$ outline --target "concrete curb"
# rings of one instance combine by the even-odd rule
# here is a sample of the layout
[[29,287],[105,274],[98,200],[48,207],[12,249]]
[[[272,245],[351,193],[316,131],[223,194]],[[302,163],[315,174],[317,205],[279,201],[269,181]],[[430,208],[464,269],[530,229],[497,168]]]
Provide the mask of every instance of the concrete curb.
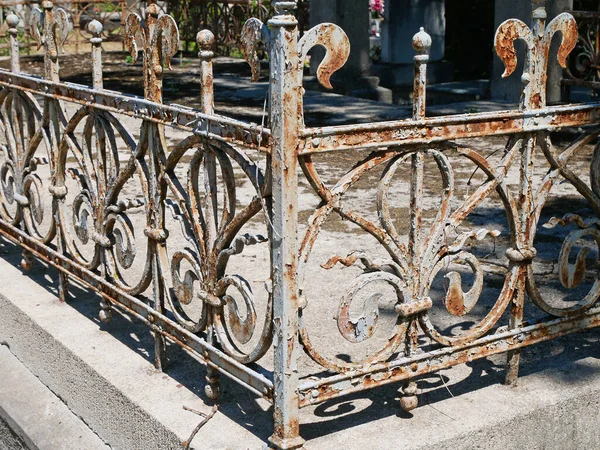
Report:
[[78,418],[42,383],[12,354],[7,346],[0,345],[0,373],[2,373],[2,382],[0,386],[0,417],[23,442],[29,450],[108,450],[109,448]]

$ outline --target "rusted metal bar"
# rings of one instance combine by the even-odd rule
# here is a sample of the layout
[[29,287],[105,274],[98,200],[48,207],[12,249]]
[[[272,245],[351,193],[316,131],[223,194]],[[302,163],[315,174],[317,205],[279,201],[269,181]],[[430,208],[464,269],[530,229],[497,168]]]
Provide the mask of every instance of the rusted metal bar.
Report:
[[596,307],[577,317],[554,319],[549,316],[523,323],[519,329],[499,329],[496,333],[468,344],[457,347],[445,347],[408,358],[401,358],[386,364],[377,364],[363,369],[316,380],[312,379],[301,380],[299,387],[301,408],[339,397],[386,384],[393,383],[436,372],[440,370],[495,355],[506,353],[576,332],[600,327],[600,308]]
[[314,128],[301,129],[300,156],[332,151],[392,147],[420,144],[433,144],[457,139],[490,136],[506,135],[540,131],[556,131],[567,127],[593,125],[600,121],[599,103],[554,106],[532,111],[510,111],[477,113],[429,118],[415,123],[412,119],[400,121]]
[[297,280],[298,258],[297,226],[298,218],[297,138],[300,121],[298,106],[302,94],[301,63],[298,51],[298,23],[292,12],[297,4],[293,1],[276,1],[273,5],[277,14],[268,22],[271,28],[270,55],[271,84],[270,89],[270,119],[272,135],[271,160],[272,186],[272,227],[270,234],[272,257],[271,276],[273,287],[274,380],[275,393],[274,402],[274,433],[269,439],[272,447],[283,450],[301,448],[305,441],[299,436],[298,363],[299,354],[298,329],[298,291]]

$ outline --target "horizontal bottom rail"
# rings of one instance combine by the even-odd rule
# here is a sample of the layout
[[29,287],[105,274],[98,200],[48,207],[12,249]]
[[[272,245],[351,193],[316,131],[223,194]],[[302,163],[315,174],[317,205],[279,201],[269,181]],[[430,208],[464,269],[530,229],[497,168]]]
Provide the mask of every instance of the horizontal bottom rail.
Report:
[[201,338],[183,328],[175,322],[164,315],[159,313],[138,299],[121,291],[96,274],[84,268],[52,249],[37,241],[0,218],[0,234],[19,246],[35,255],[69,276],[74,278],[90,289],[96,292],[114,306],[141,321],[154,331],[160,333],[167,339],[183,348],[195,359],[213,368],[258,395],[270,401],[273,397],[273,383],[264,376],[238,362]]
[[515,350],[582,330],[591,329],[600,326],[600,305],[576,316],[557,319],[548,317],[524,324],[522,327],[507,331],[505,327],[500,329],[496,333],[459,347],[444,348],[387,363],[377,364],[370,367],[316,380],[312,379],[302,380],[299,387],[300,406],[304,407],[375,387],[433,373],[440,370],[509,351]]

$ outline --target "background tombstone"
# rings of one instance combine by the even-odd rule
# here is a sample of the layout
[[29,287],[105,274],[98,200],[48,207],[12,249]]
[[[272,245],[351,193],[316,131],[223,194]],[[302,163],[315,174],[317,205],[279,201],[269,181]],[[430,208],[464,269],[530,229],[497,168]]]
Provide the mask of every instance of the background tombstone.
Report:
[[379,75],[383,84],[387,86],[412,86],[413,80],[413,63],[414,51],[411,44],[413,36],[422,26],[432,38],[430,61],[428,69],[428,80],[429,84],[451,81],[452,77],[452,64],[443,61],[445,53],[446,22],[445,13],[445,0],[387,0],[385,4],[385,18],[382,24],[381,53],[381,64],[378,64],[374,72]]

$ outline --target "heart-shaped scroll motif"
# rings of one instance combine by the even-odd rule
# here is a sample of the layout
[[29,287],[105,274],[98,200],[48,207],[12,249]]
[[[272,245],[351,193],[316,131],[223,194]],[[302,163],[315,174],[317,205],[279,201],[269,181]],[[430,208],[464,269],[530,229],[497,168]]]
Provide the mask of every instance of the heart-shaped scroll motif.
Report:
[[[227,274],[229,260],[245,251],[247,247],[261,244],[268,240],[265,236],[258,234],[241,234],[242,228],[262,211],[269,215],[267,185],[261,170],[242,150],[221,142],[210,142],[200,136],[192,136],[171,148],[166,166],[165,173],[171,198],[167,202],[173,216],[180,225],[182,234],[190,245],[183,250],[179,250],[172,255],[170,271],[173,289],[167,292],[167,300],[178,322],[184,327],[196,333],[203,332],[210,328],[226,353],[244,364],[262,357],[270,345],[272,324],[271,294],[269,289],[267,312],[262,325],[262,331],[258,329],[254,294],[248,281],[238,275]],[[236,166],[257,192],[245,206],[239,204],[236,182]],[[183,164],[183,157],[189,151],[187,176],[183,177],[175,169]]]
[[[136,160],[136,143],[123,125],[110,113],[83,107],[75,113],[67,124],[58,152],[55,189],[67,192],[67,175],[74,179],[75,190],[72,202],[66,195],[58,199],[58,210],[64,230],[65,245],[74,260],[91,271],[101,267],[118,287],[131,294],[138,294],[147,288],[150,281],[149,258],[140,263],[146,270],[132,282],[124,277],[123,271],[130,269],[137,260],[134,228],[129,215],[133,210],[148,204],[147,198],[143,199],[138,198],[126,199],[122,198],[123,189],[127,181],[137,176],[142,187],[147,178],[147,170],[143,161]],[[119,149],[120,144],[126,148],[129,158],[125,163],[121,163]],[[77,131],[80,127],[82,131],[80,140]],[[68,160],[74,161],[67,165]]]
[[545,12],[541,9],[533,14],[537,21],[533,30],[520,20],[510,19],[502,23],[495,34],[495,46],[496,52],[506,67],[502,77],[509,77],[517,68],[517,53],[515,47],[515,41],[520,39],[526,43],[526,57],[523,77],[524,87],[522,109],[538,109],[546,106],[546,87],[548,63],[548,56],[551,43],[555,34],[560,32],[562,37],[557,56],[558,62],[565,69],[567,65],[567,57],[577,44],[578,36],[577,24],[573,16],[566,12],[555,17],[545,28]]
[[350,53],[350,42],[345,32],[337,25],[329,23],[324,23],[314,27],[304,34],[298,43],[300,56],[302,60],[306,59],[309,50],[318,45],[322,46],[326,49],[326,53],[317,70],[317,77],[320,83],[325,87],[329,89],[333,88],[330,81],[331,75],[345,65]]
[[146,16],[145,20],[135,13],[130,13],[127,17],[125,23],[125,44],[130,52],[133,62],[137,61],[139,51],[135,37],[140,36],[144,46],[143,53],[145,98],[158,102],[162,102],[162,81],[163,67],[170,69],[172,57],[176,54],[179,48],[179,32],[177,24],[170,15],[159,15],[159,7],[153,2],[146,9]]
[[[330,80],[332,74],[345,65],[350,53],[350,42],[345,32],[339,26],[329,23],[325,23],[316,26],[306,32],[298,42],[298,56],[301,60],[305,60],[310,49],[318,45],[326,48],[326,53],[317,70],[317,78],[324,87],[332,89]],[[268,27],[255,17],[247,21],[243,27],[241,36],[242,48],[245,58],[252,70],[252,81],[258,81],[260,70],[260,62],[258,56],[258,49],[261,42],[270,47],[270,33]],[[298,64],[299,70],[303,70],[303,64]]]

